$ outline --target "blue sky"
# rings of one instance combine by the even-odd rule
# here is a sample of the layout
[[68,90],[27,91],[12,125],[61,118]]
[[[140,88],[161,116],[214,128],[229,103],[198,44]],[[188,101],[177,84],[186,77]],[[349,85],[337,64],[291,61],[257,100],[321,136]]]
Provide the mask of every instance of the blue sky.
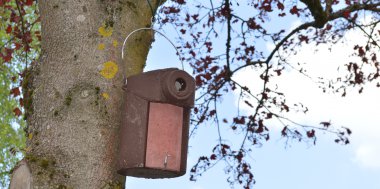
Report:
[[[379,97],[380,93],[379,89],[368,88],[359,96],[355,90],[347,98],[342,98],[338,95],[324,94],[315,84],[299,75],[291,73],[287,75],[287,83],[282,83],[287,89],[288,97],[293,100],[300,100],[311,108],[307,115],[293,115],[299,122],[316,124],[321,120],[330,120],[337,125],[350,127],[353,131],[351,144],[347,146],[336,145],[333,141],[334,137],[327,135],[320,135],[316,146],[294,142],[288,147],[284,146],[284,141],[279,135],[275,136],[261,148],[256,148],[252,153],[252,163],[257,183],[254,187],[258,189],[273,188],[286,188],[299,189],[306,188],[311,189],[316,188],[334,189],[339,188],[352,189],[356,188],[376,189],[380,188],[380,160],[380,139],[377,135],[379,130],[380,118],[377,114],[380,103]],[[223,169],[223,163],[208,172],[196,182],[190,182],[188,174],[180,178],[159,180],[127,178],[126,188],[157,188],[155,187],[170,189],[180,188],[189,189],[220,188],[229,188]],[[190,139],[188,162],[189,167],[195,163],[198,156],[204,154],[208,155],[217,139],[216,130],[213,126],[202,126],[195,136]],[[154,46],[150,55],[147,70],[157,68],[178,67],[174,49],[163,52],[159,50],[159,45],[168,46],[164,40],[158,39]],[[306,51],[304,56],[321,61],[316,63],[317,68],[321,64],[329,64],[329,61],[324,62],[321,56],[332,57],[325,54],[316,54],[314,58],[310,57],[312,53]],[[341,53],[333,52],[335,57],[341,58],[346,50],[338,48]],[[162,65],[162,62],[169,63],[161,67],[152,65]],[[303,57],[298,57],[301,61]],[[231,100],[234,98],[225,98]],[[332,66],[331,70],[335,70]]]
[[[380,104],[380,90],[370,85],[359,96],[357,90],[350,91],[345,99],[338,95],[322,93],[318,86],[310,80],[293,71],[288,71],[280,78],[274,81],[278,83],[281,90],[287,94],[287,100],[294,102],[301,102],[309,107],[309,114],[287,114],[290,118],[304,124],[318,125],[320,121],[331,121],[334,126],[338,127],[342,126],[349,127],[353,132],[350,145],[344,146],[333,143],[334,136],[320,133],[317,142],[316,146],[303,143],[293,142],[286,146],[279,134],[281,130],[281,125],[275,122],[271,123],[272,138],[260,148],[255,148],[251,154],[251,162],[256,181],[255,189],[281,188],[290,189],[355,189],[359,188],[376,189],[380,188],[380,122],[379,110]],[[353,59],[349,55],[354,44],[361,43],[360,38],[362,34],[358,31],[353,31],[346,35],[347,44],[339,44],[330,51],[327,46],[322,45],[316,48],[314,44],[304,45],[298,54],[291,57],[291,61],[303,63],[307,61],[307,66],[310,75],[315,77],[322,76],[334,78],[339,73],[336,68]],[[175,189],[179,188],[184,189],[230,188],[223,170],[224,165],[220,164],[206,173],[196,182],[190,182],[188,174],[179,178],[154,180],[128,177],[126,183],[126,188],[131,189],[137,188],[142,189],[156,188]],[[217,135],[216,128],[211,125],[204,125],[198,130],[196,135],[191,138],[189,143],[188,168],[194,165],[200,155],[209,155],[213,147],[217,142]],[[174,67],[180,67],[175,51],[164,38],[158,37],[149,54],[146,70]],[[252,76],[252,70],[247,69],[236,75],[234,79],[244,83],[252,89],[255,89],[255,80]],[[231,94],[224,98],[223,106],[219,106],[228,113],[237,106],[237,94]],[[298,23],[294,20],[288,25],[289,29]],[[242,110],[247,112],[252,111],[247,107],[242,106]],[[266,44],[265,48],[269,50],[274,47],[270,44]],[[236,142],[233,137],[229,140],[230,144]],[[222,133],[231,132],[227,127]],[[188,73],[192,73],[191,69],[187,69]]]

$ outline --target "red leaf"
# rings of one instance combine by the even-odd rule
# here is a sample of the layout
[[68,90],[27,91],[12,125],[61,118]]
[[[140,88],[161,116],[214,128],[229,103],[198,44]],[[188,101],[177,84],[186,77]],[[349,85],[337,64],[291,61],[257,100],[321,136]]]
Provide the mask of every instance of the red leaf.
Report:
[[211,74],[209,73],[207,73],[203,76],[207,81],[211,79]]
[[377,60],[376,54],[373,54],[371,60],[374,62],[378,61]]
[[30,47],[27,43],[25,47],[24,45],[24,50],[25,52],[29,52],[30,51]]
[[348,128],[346,128],[346,131],[348,135],[351,135],[352,133],[352,131]]
[[164,13],[166,14],[168,14],[175,13],[173,14],[178,13],[180,12],[180,9],[173,7],[163,7]]
[[219,68],[219,66],[213,66],[210,70],[210,72],[215,73]]
[[21,107],[23,107],[24,106],[23,99],[24,98],[20,98],[19,101]]
[[315,130],[313,129],[309,131],[307,131],[307,137],[312,138],[315,136]]
[[12,32],[12,28],[11,25],[7,25],[9,26],[6,28],[6,33],[8,34]]
[[326,30],[331,30],[332,26],[331,24],[327,24],[326,26]]
[[211,160],[216,160],[216,157],[218,157],[214,154],[213,153],[210,157]]
[[365,52],[363,48],[361,47],[359,47],[358,52],[360,57],[363,57],[365,54]]
[[272,11],[272,6],[270,4],[266,4],[262,6],[261,9],[263,9],[268,12],[272,12],[273,10]]
[[202,75],[198,75],[195,77],[196,85],[196,86],[200,86],[204,83],[203,82],[201,78]]
[[15,50],[19,50],[20,49],[22,45],[19,43],[15,43]]
[[277,76],[280,76],[282,71],[282,69],[277,69],[279,70],[274,70],[277,74]]
[[262,93],[262,98],[265,100],[269,99],[268,98],[268,94],[266,93]]
[[30,32],[28,31],[26,32],[25,32],[23,36],[23,40],[28,43],[31,43],[32,41],[32,37]]
[[255,132],[258,133],[262,133],[264,131],[264,127],[263,126],[259,126]]
[[191,16],[195,21],[198,21],[199,14],[195,14]]
[[0,0],[0,6],[4,6],[5,4],[10,2],[10,0]]
[[209,15],[208,24],[209,25],[215,21],[215,16],[213,16]]
[[[207,46],[207,51],[208,53],[211,52],[212,48],[213,50],[212,46],[212,42],[205,42],[206,48]],[[215,59],[214,57],[213,61]]]
[[33,4],[33,0],[26,0],[25,5],[30,6]]
[[347,10],[343,12],[343,16],[346,18],[349,18],[350,16],[350,11],[347,11]]
[[255,18],[250,18],[247,22],[247,26],[251,29],[259,29],[262,27],[260,25],[256,23]]
[[236,155],[236,160],[237,158],[238,162],[241,162],[243,158],[243,156],[244,156],[242,152],[241,151]]
[[271,119],[273,115],[272,113],[267,113],[266,119]]
[[213,111],[210,111],[209,115],[212,116],[216,114],[216,110],[211,110]]
[[201,59],[205,64],[205,68],[207,68],[209,64],[210,64],[214,61],[212,60],[215,60],[215,58],[211,58],[210,56],[206,56],[205,58],[201,58]]
[[13,12],[11,14],[10,21],[16,23],[18,23],[21,19],[21,17],[15,14],[17,13]]
[[229,6],[225,6],[221,8],[223,9],[220,10],[221,15],[226,16],[224,17],[229,17],[231,13],[231,10]]
[[187,41],[185,46],[183,47],[188,48],[189,48],[190,50],[191,46]]
[[332,124],[329,122],[322,122],[319,124],[323,125],[326,129],[327,128]]
[[12,58],[13,50],[14,49],[10,49],[6,48],[5,51],[6,51],[6,55],[4,55],[6,56],[2,55],[4,62],[10,62]]
[[236,117],[233,119],[234,123],[239,124],[245,124],[245,117],[240,117],[240,119],[237,117]]
[[284,103],[282,103],[282,109],[286,110],[286,112],[289,112],[289,107]]
[[283,3],[279,2],[277,4],[278,9],[283,10],[285,9],[283,8],[285,8]]
[[345,145],[349,144],[350,143],[348,139],[345,140]]
[[307,36],[303,35],[299,35],[298,37],[301,42],[305,42],[308,43],[309,42],[309,38]]
[[230,146],[226,144],[222,144],[222,148],[225,149],[230,149]]
[[185,0],[174,0],[176,3],[181,4],[185,4],[186,3]]
[[196,56],[196,54],[192,49],[189,53],[194,57]]
[[287,126],[286,126],[282,129],[281,134],[283,137],[287,136]]
[[10,90],[12,91],[9,93],[15,97],[19,96],[20,94],[20,92],[19,87],[16,87]]
[[19,116],[23,113],[21,111],[17,106],[13,111],[16,116]]
[[255,47],[254,46],[250,46],[245,49],[245,53],[248,55],[250,52],[253,56],[255,49]]
[[294,5],[290,11],[290,12],[293,16],[295,14],[299,17],[300,16],[299,11],[299,9],[295,6]]

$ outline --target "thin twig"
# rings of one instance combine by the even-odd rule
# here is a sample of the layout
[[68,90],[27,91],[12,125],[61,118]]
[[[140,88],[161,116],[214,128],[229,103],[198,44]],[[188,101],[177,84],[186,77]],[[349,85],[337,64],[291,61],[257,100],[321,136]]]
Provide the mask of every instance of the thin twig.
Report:
[[[228,74],[230,74],[230,57],[231,39],[231,30],[232,32],[231,26],[231,22],[232,14],[230,13],[228,13],[227,18],[227,34],[226,51],[226,63]],[[231,11],[230,6],[229,0],[225,0],[225,7],[227,10]],[[229,77],[230,77],[230,75],[226,76]],[[227,78],[229,79],[231,78]]]

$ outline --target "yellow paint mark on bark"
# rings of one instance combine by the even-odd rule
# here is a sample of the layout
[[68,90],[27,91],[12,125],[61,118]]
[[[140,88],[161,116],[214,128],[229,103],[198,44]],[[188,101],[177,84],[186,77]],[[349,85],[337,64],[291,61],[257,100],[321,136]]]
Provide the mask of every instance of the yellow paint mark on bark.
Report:
[[97,48],[99,49],[97,50],[104,50],[105,48],[105,44],[104,43],[100,43]]
[[31,147],[30,146],[26,148],[25,149],[26,152],[30,152],[31,151]]
[[104,77],[108,79],[112,79],[116,74],[118,71],[118,67],[116,63],[112,61],[108,61],[103,64],[103,67],[101,71],[100,70],[100,74]]
[[109,98],[109,94],[107,93],[102,93],[103,98],[106,100],[110,99]]
[[108,37],[112,35],[113,29],[113,28],[109,26],[110,27],[107,27],[104,25],[98,28],[98,30],[99,34],[104,37]]
[[113,40],[113,46],[116,47],[118,46],[118,41],[117,40]]

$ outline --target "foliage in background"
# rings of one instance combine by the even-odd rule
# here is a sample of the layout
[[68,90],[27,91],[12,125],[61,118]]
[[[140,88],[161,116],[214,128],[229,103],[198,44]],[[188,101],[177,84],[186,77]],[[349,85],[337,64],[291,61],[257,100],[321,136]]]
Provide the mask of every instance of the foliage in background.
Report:
[[0,187],[5,188],[9,185],[9,175],[17,162],[22,158],[25,151],[25,141],[27,137],[23,131],[26,127],[24,117],[22,116],[24,109],[24,101],[22,93],[22,83],[26,72],[25,71],[37,58],[39,54],[40,27],[36,2],[32,0],[0,0],[0,91],[0,157]]

